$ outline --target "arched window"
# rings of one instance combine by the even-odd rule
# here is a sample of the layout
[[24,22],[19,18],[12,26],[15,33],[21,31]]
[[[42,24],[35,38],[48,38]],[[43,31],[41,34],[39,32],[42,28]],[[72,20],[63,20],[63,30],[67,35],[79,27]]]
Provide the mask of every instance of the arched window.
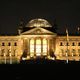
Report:
[[69,46],[69,43],[67,41],[66,46]]
[[73,41],[72,46],[75,46],[75,43]]
[[80,42],[79,41],[78,46],[80,46]]
[[5,43],[3,41],[2,46],[5,46]]
[[9,41],[8,46],[11,46],[11,43]]
[[60,46],[63,46],[63,44],[64,43],[60,42]]
[[14,46],[17,46],[17,43],[15,41]]

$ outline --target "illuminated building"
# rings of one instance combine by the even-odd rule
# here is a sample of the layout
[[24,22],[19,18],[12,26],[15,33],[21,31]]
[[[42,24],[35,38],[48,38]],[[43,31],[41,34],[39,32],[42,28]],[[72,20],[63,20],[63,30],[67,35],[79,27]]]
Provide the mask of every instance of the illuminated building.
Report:
[[18,32],[19,34],[15,36],[0,36],[0,63],[15,63],[13,62],[19,63],[21,58],[24,60],[27,59],[25,60],[29,59],[34,58],[34,59],[38,57],[45,57],[49,59],[54,59],[51,56],[51,54],[53,54],[57,57],[55,58],[61,60],[67,60],[65,59],[79,61],[80,59],[80,36],[69,36],[69,40],[67,43],[67,36],[59,35],[58,34],[54,32],[54,27],[47,21],[43,19],[34,19],[32,20],[26,25],[24,27],[22,22],[19,26]]

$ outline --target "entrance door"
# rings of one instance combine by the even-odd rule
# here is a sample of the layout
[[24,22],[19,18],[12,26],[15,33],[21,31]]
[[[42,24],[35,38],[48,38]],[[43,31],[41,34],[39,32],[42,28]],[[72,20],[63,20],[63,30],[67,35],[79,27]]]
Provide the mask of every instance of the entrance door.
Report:
[[[45,39],[43,39],[42,43],[43,42],[41,47],[41,39],[39,38],[35,40],[33,39],[30,40],[30,56],[33,57],[35,53],[37,57],[38,56],[41,56],[41,53],[43,55],[47,55],[47,51],[48,47],[47,44],[47,40]],[[42,49],[42,50],[41,51],[41,49]]]
[[36,42],[36,56],[41,56],[41,39],[37,39]]

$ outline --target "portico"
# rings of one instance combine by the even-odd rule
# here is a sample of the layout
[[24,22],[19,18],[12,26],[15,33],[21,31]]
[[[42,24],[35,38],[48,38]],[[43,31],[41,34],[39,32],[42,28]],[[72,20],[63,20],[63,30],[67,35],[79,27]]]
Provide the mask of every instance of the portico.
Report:
[[52,27],[46,20],[42,19],[36,19],[31,21],[25,26],[30,29],[26,31],[21,33],[20,35],[23,41],[23,42],[22,46],[23,45],[22,49],[23,47],[22,51],[23,50],[22,54],[25,50],[26,52],[24,53],[28,55],[26,56],[33,57],[41,57],[45,56],[45,57],[49,56],[49,54],[51,50],[54,51],[54,46],[53,48],[54,45],[53,40],[56,35],[56,33],[52,32],[51,31],[46,29],[47,28],[52,28]]

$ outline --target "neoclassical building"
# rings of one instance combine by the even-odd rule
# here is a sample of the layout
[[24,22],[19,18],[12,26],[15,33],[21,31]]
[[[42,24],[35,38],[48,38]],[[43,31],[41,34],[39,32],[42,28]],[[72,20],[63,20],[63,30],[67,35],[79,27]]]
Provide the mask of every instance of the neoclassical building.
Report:
[[0,63],[9,63],[11,64],[17,62],[15,63],[19,63],[20,61],[20,59],[25,60],[25,59],[27,60],[32,58],[36,59],[34,58],[41,57],[45,57],[49,59],[53,59],[53,57],[51,56],[55,55],[56,57],[56,59],[65,60],[72,60],[79,61],[80,59],[80,36],[76,35],[77,36],[73,35],[75,36],[70,35],[68,36],[69,40],[68,42],[67,40],[67,36],[65,35],[58,35],[55,31],[54,25],[53,27],[47,20],[43,19],[34,19],[28,22],[28,24],[24,25],[23,24],[22,22],[20,23],[18,31],[19,34],[14,36],[2,36],[1,34],[0,39]]

